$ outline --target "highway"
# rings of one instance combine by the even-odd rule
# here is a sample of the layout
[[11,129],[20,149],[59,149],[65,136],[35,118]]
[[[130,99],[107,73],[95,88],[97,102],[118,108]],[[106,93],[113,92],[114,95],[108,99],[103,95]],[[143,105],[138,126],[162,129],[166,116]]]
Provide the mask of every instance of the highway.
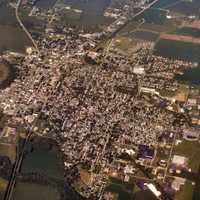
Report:
[[15,10],[15,12],[16,18],[20,26],[26,34],[31,41],[37,52],[39,53],[39,51],[38,47],[36,43],[29,32],[24,25],[22,21],[19,16],[19,10],[22,0],[18,0],[17,3]]

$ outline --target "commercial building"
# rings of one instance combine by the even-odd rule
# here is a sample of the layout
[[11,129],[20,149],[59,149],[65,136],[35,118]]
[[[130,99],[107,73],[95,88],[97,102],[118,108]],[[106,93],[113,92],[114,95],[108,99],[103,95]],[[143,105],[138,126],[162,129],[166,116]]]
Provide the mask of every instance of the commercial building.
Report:
[[159,95],[159,91],[158,93],[154,88],[140,87],[140,93],[146,93],[154,95],[153,94]]
[[194,141],[198,140],[199,138],[200,133],[199,130],[195,130],[185,129],[183,132],[183,137],[185,140]]
[[143,67],[134,67],[133,72],[133,73],[141,75],[146,73],[145,72],[145,71]]
[[175,154],[172,160],[172,164],[178,167],[185,167],[187,164],[187,160],[189,159],[185,158],[187,157],[176,155]]

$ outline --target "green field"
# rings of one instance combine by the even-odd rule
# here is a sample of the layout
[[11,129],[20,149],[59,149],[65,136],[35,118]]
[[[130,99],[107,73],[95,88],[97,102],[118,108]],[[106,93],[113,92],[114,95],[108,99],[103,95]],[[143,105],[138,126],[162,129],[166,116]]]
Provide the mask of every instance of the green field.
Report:
[[0,143],[0,156],[5,156],[9,157],[12,163],[15,161],[16,153],[16,149],[15,145],[3,144]]
[[21,183],[17,183],[12,199],[13,200],[58,200],[60,199],[60,195],[58,191],[57,190],[53,188],[48,186],[44,186],[35,184],[32,184],[20,182]]
[[154,54],[157,55],[173,59],[180,59],[182,60],[196,62],[200,60],[199,51],[200,53],[200,46],[199,44],[195,44],[188,42],[180,41],[176,41],[165,39],[159,39],[155,46],[154,50]]
[[45,174],[46,176],[58,178],[62,179],[63,177],[63,171],[60,159],[57,153],[57,152],[41,150],[36,150],[25,156],[25,157],[23,161],[22,168],[22,172],[24,173],[28,173],[35,172]]
[[180,35],[188,35],[194,37],[200,37],[200,30],[198,29],[186,27],[182,27],[184,28],[180,28],[176,30],[176,33]]
[[177,146],[175,146],[174,153],[175,154],[184,156],[188,158],[189,158],[188,166],[189,164],[189,167],[193,170],[191,171],[197,172],[199,168],[200,164],[200,144],[198,142],[194,142],[186,141],[184,140],[182,143]]
[[132,200],[134,196],[134,193],[138,192],[139,190],[140,192],[140,188],[133,183],[124,182],[118,179],[111,177],[110,176],[108,187],[107,185],[106,191],[111,192],[118,195],[115,195],[118,197],[117,200]]
[[192,182],[186,181],[185,185],[181,188],[181,189],[176,195],[175,200],[192,200],[193,195],[194,187],[191,183]]
[[4,194],[6,190],[8,182],[9,181],[7,181],[4,179],[0,178],[0,200],[3,200]]

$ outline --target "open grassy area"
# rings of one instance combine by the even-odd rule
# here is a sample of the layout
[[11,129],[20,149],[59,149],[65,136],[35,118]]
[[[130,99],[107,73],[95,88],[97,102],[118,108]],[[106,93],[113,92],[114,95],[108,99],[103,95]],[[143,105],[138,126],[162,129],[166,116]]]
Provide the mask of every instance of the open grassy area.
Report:
[[141,191],[141,190],[136,184],[134,187],[134,193]]
[[200,144],[198,142],[194,142],[186,141],[184,140],[182,143],[176,146],[175,145],[174,154],[175,154],[184,156],[188,158],[189,158],[189,164],[188,162],[190,169],[191,167],[192,171],[197,172],[199,168],[200,164]]
[[63,16],[61,16],[61,21],[67,23],[70,21],[68,20],[80,20],[81,14],[82,13],[78,13],[73,10],[67,10],[67,8],[63,14]]
[[159,36],[159,33],[146,30],[141,29],[137,29],[139,30],[134,32],[135,33],[130,34],[131,37],[137,39],[144,40],[148,41],[155,42]]
[[134,183],[124,182],[118,179],[111,177],[109,180],[109,184],[106,189],[106,191],[107,191],[117,194],[116,196],[118,196],[117,200],[129,200],[133,199],[134,193],[140,191],[140,188],[135,185]]
[[189,88],[185,85],[180,85],[179,89],[176,91],[176,95],[175,96],[176,100],[183,102],[185,102],[187,100],[189,93]]
[[62,197],[60,197],[60,193],[54,188],[50,186],[48,186],[30,183],[18,182],[15,187],[13,195],[11,199],[14,200],[58,200]]
[[114,39],[113,44],[114,47],[120,50],[125,51],[126,51],[132,48],[136,45],[136,42],[130,38],[126,37],[116,37],[118,38]]
[[178,89],[179,90],[174,91],[168,90],[159,90],[159,92],[162,97],[169,98],[173,98],[180,102],[186,102],[187,99],[189,94],[189,89],[187,85],[182,84]]
[[193,195],[194,185],[190,184],[192,183],[188,181],[186,181],[186,183],[176,195],[175,200],[192,200]]
[[23,161],[22,168],[22,172],[24,173],[28,173],[35,172],[45,174],[45,175],[50,177],[62,179],[63,177],[63,170],[59,155],[57,152],[42,150],[38,149],[40,150],[35,150],[32,152],[26,155],[26,156]]
[[89,185],[89,184],[91,180],[91,175],[87,170],[81,169],[79,171],[81,180],[82,180],[84,184]]
[[6,190],[8,182],[9,181],[7,181],[4,179],[0,178],[0,200],[3,200],[4,194]]
[[12,163],[14,163],[16,155],[16,149],[15,145],[11,145],[3,144],[0,143],[0,154],[1,156],[5,156],[9,157]]
[[173,59],[181,59],[187,61],[198,62],[200,58],[199,53],[200,49],[200,45],[197,43],[188,42],[182,41],[178,41],[167,39],[161,39],[163,38],[159,39],[154,48],[154,54],[157,55]]
[[8,182],[8,181],[2,178],[0,178],[0,189],[1,191],[6,189]]
[[175,92],[174,91],[166,90],[159,90],[159,92],[162,97],[166,97],[170,98],[175,96]]
[[140,24],[141,23],[136,21],[132,21],[128,23],[128,24],[117,34],[121,36],[122,35],[126,35],[127,37],[129,33],[137,29],[137,28]]
[[148,23],[144,23],[140,28],[146,30],[158,32],[160,33],[161,32],[172,32],[176,30],[176,28],[175,24],[171,21],[166,21],[165,23],[161,25],[157,24]]

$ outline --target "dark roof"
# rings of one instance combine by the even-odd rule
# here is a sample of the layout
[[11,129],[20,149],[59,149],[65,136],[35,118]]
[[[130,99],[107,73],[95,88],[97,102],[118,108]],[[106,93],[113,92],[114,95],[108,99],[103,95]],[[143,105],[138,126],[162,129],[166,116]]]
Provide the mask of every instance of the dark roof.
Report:
[[149,146],[141,144],[138,146],[138,156],[140,157],[144,157],[142,158],[148,157],[152,158],[154,155],[154,149],[149,147]]

